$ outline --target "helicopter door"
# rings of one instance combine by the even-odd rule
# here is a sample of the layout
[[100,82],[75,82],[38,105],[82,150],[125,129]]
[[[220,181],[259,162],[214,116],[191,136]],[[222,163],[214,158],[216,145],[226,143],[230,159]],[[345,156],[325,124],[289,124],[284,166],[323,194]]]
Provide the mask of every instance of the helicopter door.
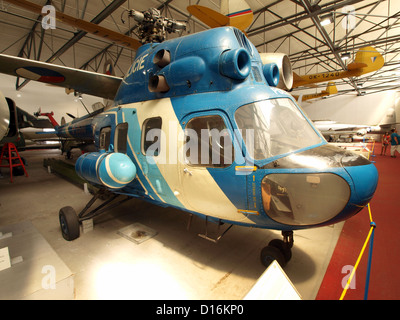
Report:
[[221,113],[213,112],[213,114],[206,114],[193,115],[183,120],[184,128],[184,145],[181,152],[183,152],[183,161],[180,161],[178,168],[185,200],[188,209],[211,216],[223,218],[230,217],[228,212],[237,211],[235,207],[221,188],[217,182],[216,175],[220,178],[229,175],[233,168],[234,150],[232,139],[233,135],[227,117]]

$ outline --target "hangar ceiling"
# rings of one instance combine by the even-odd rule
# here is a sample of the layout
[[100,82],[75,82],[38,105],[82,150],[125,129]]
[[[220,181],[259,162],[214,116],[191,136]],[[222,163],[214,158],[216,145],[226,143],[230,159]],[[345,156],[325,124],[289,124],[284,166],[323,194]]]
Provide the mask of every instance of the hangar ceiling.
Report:
[[[341,55],[348,53],[353,57],[358,49],[365,46],[373,46],[384,56],[385,64],[383,68],[375,72],[352,79],[343,79],[335,82],[339,92],[329,97],[346,94],[364,95],[387,90],[400,90],[400,1],[395,0],[246,0],[254,14],[254,21],[245,32],[260,52],[284,52],[291,58],[293,70],[300,75],[339,70],[343,70],[352,59],[344,61]],[[133,60],[135,51],[57,21],[55,29],[42,29],[40,16],[4,0],[0,0],[0,53],[51,62],[58,64],[100,72],[104,72],[105,61],[112,61],[117,76],[123,76]],[[81,19],[95,23],[101,26],[136,38],[136,21],[128,18],[127,9],[143,11],[151,7],[158,8],[166,17],[189,22],[186,31],[168,35],[168,38],[180,36],[201,31],[210,28],[187,12],[186,6],[196,4],[208,7],[216,11],[220,11],[220,0],[80,0],[29,0],[41,6],[52,3],[56,10]],[[321,17],[332,13],[334,20],[333,24],[321,26]],[[21,89],[30,82],[19,79],[15,85]],[[319,91],[327,85],[321,84],[312,91]],[[298,87],[295,91],[306,89]]]

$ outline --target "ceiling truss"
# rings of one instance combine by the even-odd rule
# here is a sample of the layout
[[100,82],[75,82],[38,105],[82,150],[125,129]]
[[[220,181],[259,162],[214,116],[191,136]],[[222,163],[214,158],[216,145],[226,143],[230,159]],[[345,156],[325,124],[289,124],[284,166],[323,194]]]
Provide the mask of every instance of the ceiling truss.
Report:
[[[397,0],[271,0],[267,1],[247,0],[254,13],[254,21],[246,31],[249,38],[261,52],[278,51],[288,54],[292,62],[294,71],[301,75],[319,72],[346,69],[346,64],[341,57],[342,53],[349,52],[353,54],[360,48],[366,46],[373,46],[385,56],[385,67],[361,78],[345,79],[336,82],[340,94],[355,93],[359,95],[388,90],[397,90],[399,85],[400,49],[400,6]],[[7,24],[10,28],[14,28],[16,36],[0,46],[0,52],[43,61],[65,64],[71,66],[101,72],[105,61],[111,60],[119,77],[126,71],[126,61],[132,62],[135,51],[100,39],[84,31],[76,30],[60,25],[57,32],[42,29],[40,22],[42,18],[10,5],[6,0],[0,0],[0,26]],[[187,12],[186,7],[190,4],[199,4],[218,10],[219,0],[157,0],[138,1],[128,0],[86,0],[82,1],[72,0],[28,0],[41,5],[52,4],[57,10],[97,24],[104,24],[118,32],[135,37],[135,24],[131,22],[127,24],[122,23],[123,10],[129,9],[144,10],[150,7],[157,7],[166,17],[188,21],[187,32],[192,33],[209,28]],[[349,6],[355,10],[351,18],[355,19],[355,26],[343,34],[342,25],[344,20],[349,18],[349,13],[342,11]],[[332,12],[335,19],[333,26],[328,28],[321,25],[320,16]],[[29,82],[18,78],[16,84],[17,90],[22,88]],[[92,53],[81,57],[79,45]],[[326,87],[325,83],[317,87]],[[54,46],[53,41],[60,45]]]

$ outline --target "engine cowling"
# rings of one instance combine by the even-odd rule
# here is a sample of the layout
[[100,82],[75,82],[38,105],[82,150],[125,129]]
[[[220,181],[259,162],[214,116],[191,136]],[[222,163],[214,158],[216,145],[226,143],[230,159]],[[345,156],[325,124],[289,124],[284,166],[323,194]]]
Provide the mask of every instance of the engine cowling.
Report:
[[273,63],[277,65],[279,69],[279,82],[277,87],[284,90],[291,90],[293,83],[293,73],[291,63],[289,58],[286,54],[278,53],[260,53],[260,55],[263,65],[267,65]]
[[[154,63],[163,68],[158,74],[153,76],[150,78],[148,87],[150,92],[166,92],[170,90],[170,88],[178,86],[188,86],[192,83],[199,81],[205,73],[206,67],[204,60],[199,57],[193,56],[182,58],[171,63],[169,63],[170,57],[159,57],[159,59]],[[156,57],[162,55],[157,53]]]

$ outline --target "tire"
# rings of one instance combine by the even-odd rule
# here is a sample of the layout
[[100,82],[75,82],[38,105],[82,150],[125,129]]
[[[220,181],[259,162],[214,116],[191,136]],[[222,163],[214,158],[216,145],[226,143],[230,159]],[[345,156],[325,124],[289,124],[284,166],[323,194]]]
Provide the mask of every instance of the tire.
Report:
[[65,240],[70,241],[74,240],[79,237],[80,233],[80,226],[78,218],[75,211],[72,207],[68,206],[61,208],[59,212],[59,220],[61,228],[62,235]]
[[274,239],[269,242],[268,246],[272,246],[277,248],[278,249],[283,253],[285,260],[286,263],[289,262],[292,256],[292,252],[285,242],[279,239]]
[[267,268],[268,268],[271,263],[275,260],[279,263],[282,268],[286,265],[286,263],[284,255],[279,249],[273,246],[267,246],[262,249],[260,256],[261,263]]

